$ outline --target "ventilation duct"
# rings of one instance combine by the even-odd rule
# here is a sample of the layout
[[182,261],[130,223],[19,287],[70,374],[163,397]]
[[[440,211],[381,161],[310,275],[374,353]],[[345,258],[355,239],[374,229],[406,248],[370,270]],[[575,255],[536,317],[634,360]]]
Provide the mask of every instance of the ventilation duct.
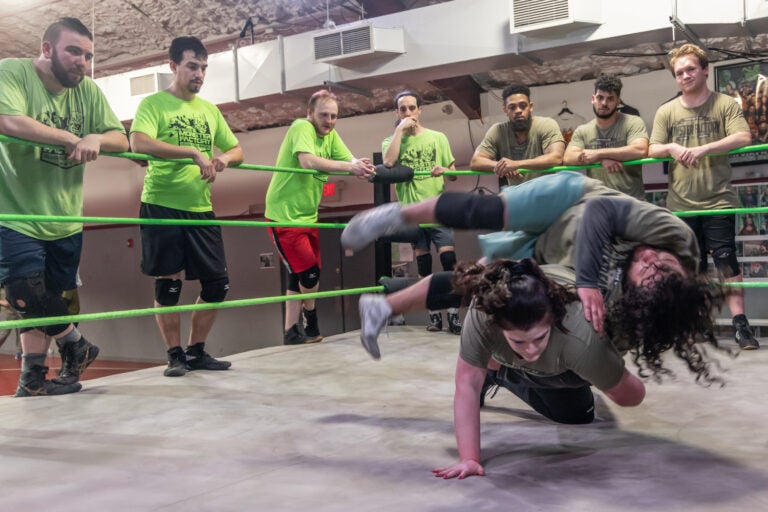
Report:
[[142,96],[163,90],[169,87],[173,80],[173,74],[169,73],[157,73],[156,72],[130,78],[130,96]]
[[600,25],[601,23],[602,0],[510,0],[511,16],[510,31],[514,34],[523,34],[533,36],[557,36],[570,31],[586,27]]
[[354,61],[361,57],[369,57],[381,54],[401,54],[405,52],[403,30],[398,28],[391,29],[377,28],[370,24],[366,24],[358,26],[338,29],[313,36],[315,61],[325,63],[336,63]]

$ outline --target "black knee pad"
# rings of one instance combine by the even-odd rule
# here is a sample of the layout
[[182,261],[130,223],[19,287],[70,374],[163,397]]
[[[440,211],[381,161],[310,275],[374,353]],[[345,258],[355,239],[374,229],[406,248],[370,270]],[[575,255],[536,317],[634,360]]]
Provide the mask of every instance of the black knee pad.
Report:
[[[32,275],[11,280],[5,283],[6,298],[10,305],[24,318],[38,318],[54,316],[67,316],[69,313],[60,292],[53,291],[46,289],[43,274],[37,273]],[[50,336],[55,336],[66,330],[70,324],[66,323],[39,327],[41,331]]]
[[417,272],[420,277],[424,277],[429,276],[432,272],[432,254],[428,253],[416,257],[417,265]]
[[159,278],[155,280],[155,299],[157,303],[163,306],[173,306],[178,304],[182,287],[182,281],[179,279]]
[[726,278],[737,276],[740,274],[740,266],[735,251],[730,247],[720,247],[712,252],[712,256],[715,266],[720,273]]
[[201,285],[200,298],[206,302],[222,302],[225,298],[229,289],[229,281],[227,276],[210,280],[201,280]]
[[439,254],[441,263],[443,270],[448,272],[453,271],[456,265],[457,261],[456,255],[455,251],[446,251]]
[[453,288],[451,280],[454,274],[453,272],[438,272],[431,275],[426,302],[427,309],[432,311],[453,308],[459,308],[462,304],[462,296],[453,292]]
[[501,197],[494,195],[481,195],[472,193],[456,192],[444,192],[439,196],[435,209],[436,220],[443,226],[461,229],[481,229],[502,230],[504,225],[504,206]]
[[296,293],[300,293],[299,280],[297,274],[289,273],[287,276],[287,281],[286,286],[287,290]]
[[298,280],[301,286],[306,289],[310,289],[315,287],[319,283],[320,273],[320,269],[318,265],[313,265],[312,267],[306,270],[302,271],[298,273]]

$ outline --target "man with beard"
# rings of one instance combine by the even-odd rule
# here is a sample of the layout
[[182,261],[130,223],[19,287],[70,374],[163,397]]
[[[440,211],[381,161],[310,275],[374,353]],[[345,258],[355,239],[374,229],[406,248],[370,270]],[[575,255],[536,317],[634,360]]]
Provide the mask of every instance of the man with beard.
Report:
[[[190,158],[195,163],[189,164],[165,161],[151,161],[148,168],[141,199],[140,217],[151,219],[173,219],[214,220],[209,188],[220,171],[243,162],[243,153],[239,143],[216,106],[198,97],[207,69],[207,50],[196,37],[180,37],[173,40],[169,49],[170,67],[175,79],[168,88],[145,98],[140,104],[131,128],[130,139],[134,151],[169,159]],[[202,287],[196,303],[222,302],[230,288],[220,226],[141,225],[142,273],[155,277],[155,307],[176,305],[180,299],[182,269],[187,280],[199,280]],[[181,348],[180,317],[178,313],[156,315],[156,320],[167,349],[168,366],[163,373],[168,377],[184,376],[188,370],[227,370],[232,363],[217,360],[205,351],[205,343],[217,315],[216,309],[194,311],[186,352]],[[214,147],[223,153],[214,156]]]
[[559,127],[555,121],[549,118],[533,116],[533,104],[530,100],[530,88],[521,84],[512,84],[502,91],[503,109],[509,121],[495,124],[490,128],[471,159],[470,166],[472,170],[491,171],[498,175],[500,186],[515,185],[542,175],[542,173],[520,173],[519,169],[536,170],[547,169],[562,164],[565,142]]
[[[280,167],[312,169],[325,172],[348,172],[365,179],[375,174],[375,168],[367,158],[356,159],[346,146],[335,129],[339,110],[336,96],[329,91],[321,90],[313,93],[309,100],[306,118],[297,119],[291,125],[280,147],[276,165]],[[267,193],[265,218],[278,222],[315,223],[318,217],[318,209],[327,175],[284,172],[273,173]],[[320,262],[319,230],[315,228],[278,227],[267,230],[288,272],[287,294],[310,293],[319,290]],[[290,300],[286,302],[284,344],[291,345],[322,341],[314,299],[301,301]],[[302,309],[306,326],[300,328]]]
[[[709,73],[708,57],[705,51],[693,44],[686,44],[669,52],[670,64],[681,95],[662,105],[656,112],[649,148],[649,156],[655,158],[672,157],[669,167],[669,193],[666,206],[673,211],[710,210],[734,208],[738,207],[738,199],[731,185],[732,171],[726,152],[751,144],[751,135],[740,106],[732,97],[710,90],[707,81]],[[735,240],[736,232],[735,215],[685,216],[684,221],[693,229],[699,241],[702,257],[699,270],[703,273],[708,268],[707,253],[711,255],[718,273],[726,282],[742,282],[741,267],[737,259]],[[736,340],[742,349],[749,350],[760,348],[745,315],[743,293],[731,293],[728,298]]]
[[[0,213],[61,216],[81,216],[83,204],[83,178],[85,163],[96,159],[101,151],[120,152],[129,149],[124,130],[103,94],[85,72],[93,56],[93,36],[81,22],[74,18],[61,18],[47,28],[42,38],[41,55],[36,59],[5,59],[0,62],[0,133],[48,145],[44,147],[33,147],[0,142]],[[0,279],[10,305],[25,319],[67,315],[67,308],[62,298],[62,291],[76,288],[76,278],[82,247],[82,224],[73,222],[0,221]],[[79,376],[98,354],[99,348],[87,341],[72,323],[46,326],[21,334],[22,368],[16,396],[55,395],[77,392],[81,389]],[[55,339],[61,353],[62,365],[58,378],[47,380],[45,361],[50,340],[49,336]]]
[[609,187],[641,200],[645,199],[642,171],[642,165],[623,166],[622,161],[646,158],[648,149],[648,135],[641,117],[622,113],[617,109],[621,103],[620,95],[622,88],[622,81],[616,75],[603,75],[596,80],[591,101],[596,118],[576,129],[565,152],[564,165],[584,165],[600,163],[602,167],[587,169],[587,175],[603,182]]

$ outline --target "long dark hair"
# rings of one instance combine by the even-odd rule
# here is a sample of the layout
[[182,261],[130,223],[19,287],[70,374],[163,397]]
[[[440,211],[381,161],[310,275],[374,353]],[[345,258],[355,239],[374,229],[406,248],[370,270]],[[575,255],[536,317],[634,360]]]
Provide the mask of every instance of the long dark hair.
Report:
[[546,319],[550,319],[553,325],[562,331],[567,332],[562,323],[566,313],[566,304],[579,299],[574,292],[549,279],[533,259],[528,258],[519,261],[507,260],[497,260],[486,266],[475,264],[460,264],[453,278],[454,289],[457,293],[474,298],[474,307],[491,316],[494,323],[504,329],[513,329],[527,330]]
[[665,375],[672,375],[671,371],[663,366],[662,355],[665,351],[672,349],[674,354],[685,362],[690,371],[696,374],[696,381],[704,384],[723,383],[722,379],[711,374],[712,361],[708,356],[705,346],[709,345],[725,352],[731,352],[720,348],[714,334],[713,311],[720,307],[725,295],[723,289],[703,276],[682,276],[676,273],[670,273],[658,277],[653,287],[637,286],[626,280],[622,297],[607,311],[608,327],[614,341],[620,346],[628,346],[641,377],[652,376],[657,382]]

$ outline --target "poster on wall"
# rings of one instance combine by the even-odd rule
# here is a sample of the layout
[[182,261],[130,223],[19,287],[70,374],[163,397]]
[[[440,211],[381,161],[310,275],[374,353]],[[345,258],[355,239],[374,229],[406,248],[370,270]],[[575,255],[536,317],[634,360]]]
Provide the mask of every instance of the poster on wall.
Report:
[[[733,97],[741,107],[750,129],[752,140],[751,145],[768,144],[768,61],[764,62],[751,61],[742,63],[723,65],[715,67],[715,87],[717,91]],[[731,165],[742,165],[758,163],[768,161],[768,151],[758,151],[754,152],[730,155]]]

